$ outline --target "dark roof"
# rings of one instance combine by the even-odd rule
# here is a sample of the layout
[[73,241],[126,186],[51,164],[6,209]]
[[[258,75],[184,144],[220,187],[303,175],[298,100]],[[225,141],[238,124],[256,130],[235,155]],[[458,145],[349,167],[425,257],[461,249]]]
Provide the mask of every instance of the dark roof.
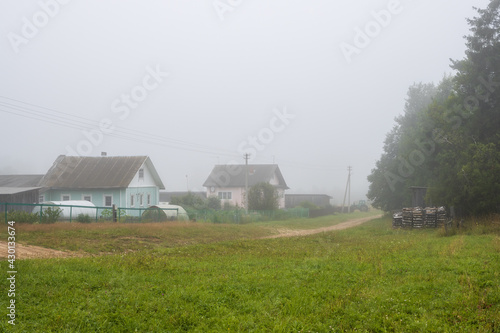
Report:
[[56,160],[53,165],[41,181],[40,185],[44,187],[55,188],[87,189],[94,188],[104,189],[105,188],[125,188],[129,186],[139,169],[146,163],[160,189],[164,189],[164,186],[149,157],[145,156],[89,157],[82,157],[61,155]]
[[[205,187],[245,187],[245,165],[216,165],[203,185]],[[276,175],[278,183],[275,187],[279,188],[288,189],[288,187],[277,164],[265,164],[255,165],[253,164],[248,166],[248,186],[252,186],[264,182],[269,183]]]
[[0,175],[0,187],[37,187],[40,181],[43,177],[43,175]]

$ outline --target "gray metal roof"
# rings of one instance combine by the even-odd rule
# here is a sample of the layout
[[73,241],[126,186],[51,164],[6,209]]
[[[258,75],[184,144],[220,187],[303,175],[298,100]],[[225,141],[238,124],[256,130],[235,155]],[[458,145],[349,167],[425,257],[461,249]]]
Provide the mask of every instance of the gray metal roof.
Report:
[[85,189],[96,188],[102,189],[109,188],[125,188],[129,186],[139,169],[146,163],[155,180],[160,189],[164,189],[164,186],[160,178],[149,157],[144,156],[82,157],[60,155],[56,160],[47,173],[40,182],[40,186],[51,188]]
[[[205,187],[245,187],[245,165],[216,165],[203,185]],[[248,166],[248,185],[251,186],[264,182],[269,183],[273,178],[276,175],[278,182],[277,188],[288,189],[288,187],[277,164],[262,164],[258,165],[252,164]]]
[[0,175],[0,187],[34,187],[38,186],[39,182],[43,177],[43,175]]
[[26,192],[41,189],[38,187],[0,187],[0,195],[8,195]]

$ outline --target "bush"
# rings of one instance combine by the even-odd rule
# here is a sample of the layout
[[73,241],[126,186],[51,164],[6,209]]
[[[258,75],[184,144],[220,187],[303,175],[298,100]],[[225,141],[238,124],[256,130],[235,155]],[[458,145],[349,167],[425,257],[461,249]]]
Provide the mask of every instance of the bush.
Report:
[[88,214],[82,214],[82,213],[77,216],[77,222],[84,223],[91,223],[92,219],[91,218]]
[[104,209],[101,213],[101,218],[105,220],[112,220],[113,214],[112,210],[110,209]]
[[42,215],[40,221],[43,224],[50,224],[54,223],[58,220],[61,215],[62,211],[62,209],[58,208],[49,207],[46,209],[42,210]]
[[10,221],[14,221],[20,223],[26,223],[31,224],[38,223],[40,219],[40,218],[39,214],[26,212],[24,211],[9,211],[7,217],[9,222]]

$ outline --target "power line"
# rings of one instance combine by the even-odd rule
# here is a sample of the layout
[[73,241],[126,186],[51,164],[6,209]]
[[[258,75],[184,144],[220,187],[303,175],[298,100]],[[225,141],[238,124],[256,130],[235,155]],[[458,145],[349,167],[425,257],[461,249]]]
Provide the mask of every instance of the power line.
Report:
[[[87,130],[99,127],[99,122],[79,116],[73,115],[44,107],[40,107],[33,104],[24,102],[6,97],[0,96],[3,98],[25,104],[30,106],[17,105],[0,100],[0,111],[3,112],[60,126],[68,127],[80,130]],[[106,133],[106,135],[123,139],[148,143],[155,144],[177,149],[206,153],[224,155],[234,157],[238,154],[225,150],[185,141],[148,133],[113,125],[114,128],[112,133]],[[35,107],[49,111],[49,112],[33,109]]]
[[[67,128],[71,128],[83,131],[99,128],[99,121],[93,120],[85,117],[64,112],[12,98],[0,95],[3,100],[0,100],[0,112],[2,112],[59,126],[63,126]],[[175,149],[227,157],[234,158],[238,156],[236,152],[191,142],[181,140],[160,135],[141,131],[113,124],[113,131],[103,135],[131,141],[152,144]],[[296,168],[315,170],[331,170],[340,166],[332,166],[313,164],[280,159],[280,164]]]

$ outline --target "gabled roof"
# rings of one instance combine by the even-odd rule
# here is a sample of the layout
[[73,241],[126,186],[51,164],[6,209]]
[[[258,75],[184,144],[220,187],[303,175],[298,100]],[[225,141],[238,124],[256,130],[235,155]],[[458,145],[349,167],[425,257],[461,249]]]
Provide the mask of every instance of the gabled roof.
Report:
[[[203,185],[205,187],[245,187],[245,165],[216,165]],[[269,183],[276,175],[278,183],[275,187],[285,189],[289,189],[277,164],[265,164],[255,165],[248,165],[248,186],[252,186],[264,182]]]
[[37,187],[40,181],[43,177],[43,175],[0,175],[0,187]]
[[40,186],[51,188],[72,189],[88,189],[95,188],[99,189],[114,188],[125,188],[129,186],[137,172],[143,165],[147,166],[160,190],[165,188],[160,178],[149,157],[145,156],[83,157],[61,155],[56,160],[47,173],[40,182]]

